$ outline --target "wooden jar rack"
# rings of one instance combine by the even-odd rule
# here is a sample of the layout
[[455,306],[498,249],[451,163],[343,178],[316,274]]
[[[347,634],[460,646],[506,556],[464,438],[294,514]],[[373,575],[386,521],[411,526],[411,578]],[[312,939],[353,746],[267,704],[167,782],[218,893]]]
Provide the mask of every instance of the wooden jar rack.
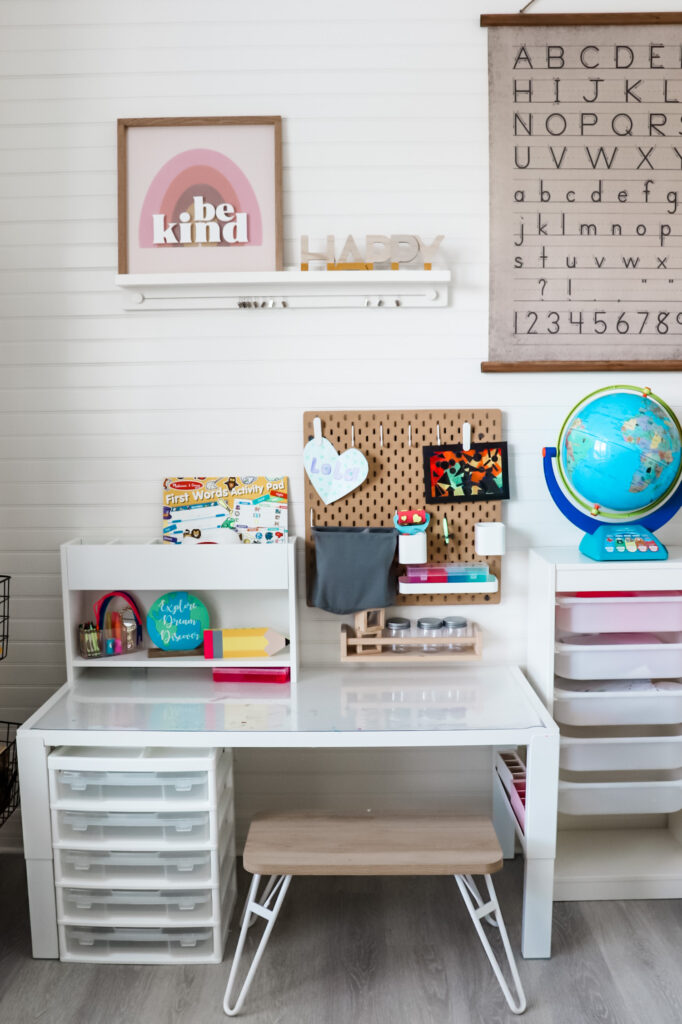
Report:
[[[341,629],[341,662],[365,660],[374,663],[382,662],[401,663],[448,663],[480,660],[482,652],[480,628],[476,625],[471,623],[471,635],[462,637],[447,636],[422,638],[418,637],[399,638],[368,634],[358,635],[355,628],[343,623]],[[404,647],[408,650],[392,650],[395,646]],[[435,648],[435,650],[423,650],[425,645]]]

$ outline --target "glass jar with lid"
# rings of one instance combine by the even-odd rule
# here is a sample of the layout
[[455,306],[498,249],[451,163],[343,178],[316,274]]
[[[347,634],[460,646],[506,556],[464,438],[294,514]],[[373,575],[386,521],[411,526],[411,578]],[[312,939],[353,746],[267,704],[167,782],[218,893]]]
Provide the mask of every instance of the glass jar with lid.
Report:
[[[386,620],[385,629],[385,635],[393,638],[397,641],[404,639],[410,635],[411,627],[411,621],[405,617],[393,616]],[[396,652],[404,652],[409,650],[409,645],[403,644],[396,642],[391,645],[390,650]]]
[[426,616],[427,617],[420,617],[417,622],[417,634],[426,641],[422,644],[422,650],[426,652],[434,652],[440,650],[440,645],[429,643],[427,639],[439,637],[443,636],[443,620],[439,618]]
[[459,616],[445,616],[444,621],[443,633],[452,640],[448,645],[448,650],[462,650],[467,646],[457,642],[457,638],[467,637],[471,635],[470,624],[466,618]]

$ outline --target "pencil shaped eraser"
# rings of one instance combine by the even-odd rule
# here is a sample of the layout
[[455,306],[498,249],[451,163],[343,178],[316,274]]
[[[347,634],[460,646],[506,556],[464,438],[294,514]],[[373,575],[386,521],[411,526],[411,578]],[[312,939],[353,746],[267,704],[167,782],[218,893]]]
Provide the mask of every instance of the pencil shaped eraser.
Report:
[[289,642],[285,636],[267,627],[252,628],[208,630],[204,632],[204,652],[206,658],[253,658],[271,656],[280,652]]

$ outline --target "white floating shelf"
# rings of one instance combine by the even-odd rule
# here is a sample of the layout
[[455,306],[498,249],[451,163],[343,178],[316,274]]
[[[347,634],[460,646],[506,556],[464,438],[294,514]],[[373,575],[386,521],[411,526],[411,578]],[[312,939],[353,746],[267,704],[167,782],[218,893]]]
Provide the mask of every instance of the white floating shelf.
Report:
[[498,577],[492,576],[487,582],[433,583],[410,583],[399,580],[398,585],[399,593],[404,594],[459,594],[497,593],[499,586]]
[[124,309],[139,311],[211,309],[360,308],[442,307],[448,304],[448,287],[451,280],[450,270],[313,271],[288,270],[273,272],[240,272],[190,275],[184,274],[118,275],[115,283],[124,290]]

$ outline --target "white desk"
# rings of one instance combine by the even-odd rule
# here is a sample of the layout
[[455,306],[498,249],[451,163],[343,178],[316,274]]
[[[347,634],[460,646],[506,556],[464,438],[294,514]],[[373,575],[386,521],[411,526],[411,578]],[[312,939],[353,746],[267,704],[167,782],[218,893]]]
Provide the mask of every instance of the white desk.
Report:
[[95,669],[72,687],[64,686],[19,729],[17,736],[23,827],[34,957],[58,958],[47,761],[50,748],[61,745],[109,747],[174,746],[193,748],[321,748],[454,747],[527,748],[526,835],[522,835],[491,766],[494,821],[505,857],[513,857],[516,834],[525,852],[522,945],[523,957],[550,957],[560,732],[518,667],[474,667],[467,665],[455,669],[412,666],[391,668],[307,669],[299,680],[297,707],[282,698],[283,688],[274,685],[237,687],[206,682],[205,673],[170,671],[148,679],[144,668],[112,683],[110,672]]

